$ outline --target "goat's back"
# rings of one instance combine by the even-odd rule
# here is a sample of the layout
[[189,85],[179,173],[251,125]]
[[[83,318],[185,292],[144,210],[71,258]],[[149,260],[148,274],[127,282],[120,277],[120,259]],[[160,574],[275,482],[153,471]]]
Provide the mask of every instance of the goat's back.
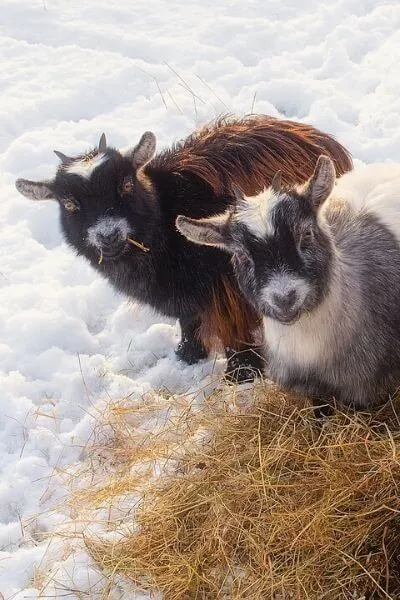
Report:
[[193,173],[210,185],[216,194],[220,194],[233,185],[239,187],[246,195],[254,196],[270,185],[272,178],[278,170],[282,171],[284,184],[292,186],[307,180],[313,173],[317,159],[322,154],[330,156],[335,164],[336,172],[339,176],[352,169],[352,161],[349,153],[334,137],[309,125],[287,120],[282,120],[264,115],[252,115],[241,119],[224,117],[210,123],[200,128],[185,140],[176,144],[172,148],[161,153],[150,164],[163,169],[180,173]]
[[348,209],[355,218],[365,215],[369,215],[377,219],[379,223],[388,229],[396,239],[400,241],[400,164],[377,164],[379,163],[358,168],[340,178],[324,208],[325,213],[328,219],[334,215],[335,211],[340,204]]

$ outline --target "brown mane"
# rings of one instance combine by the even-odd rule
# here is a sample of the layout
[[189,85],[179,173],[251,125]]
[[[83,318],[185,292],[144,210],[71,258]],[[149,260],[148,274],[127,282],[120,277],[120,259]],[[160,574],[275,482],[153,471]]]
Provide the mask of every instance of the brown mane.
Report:
[[261,335],[261,328],[262,322],[260,317],[241,295],[235,280],[227,275],[221,279],[220,285],[213,291],[211,304],[207,311],[202,314],[200,332],[200,338],[206,350],[210,351],[218,347],[235,349],[241,351],[254,347],[254,342],[257,332]]
[[168,171],[193,173],[208,183],[217,194],[223,193],[227,185],[235,184],[247,195],[254,195],[262,191],[264,187],[269,185],[273,176],[278,170],[282,170],[284,184],[291,185],[304,182],[312,175],[318,155],[323,154],[330,156],[334,162],[338,176],[352,169],[352,160],[346,149],[331,135],[321,132],[309,125],[262,115],[252,115],[242,118],[222,117],[201,127],[182,142],[175,143],[172,148],[161,153],[155,158],[153,163]]

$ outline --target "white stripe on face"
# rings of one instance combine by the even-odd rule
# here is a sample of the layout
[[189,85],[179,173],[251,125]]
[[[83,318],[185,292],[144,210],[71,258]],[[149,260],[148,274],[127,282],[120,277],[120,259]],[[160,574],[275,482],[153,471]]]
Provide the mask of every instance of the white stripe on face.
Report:
[[274,236],[274,228],[272,223],[271,216],[273,209],[282,198],[281,194],[276,194],[270,187],[255,197],[244,198],[244,204],[238,207],[237,221],[245,225],[253,235],[261,239]]
[[261,300],[267,303],[270,307],[275,308],[277,307],[277,298],[285,298],[289,296],[291,292],[295,291],[295,300],[291,310],[296,310],[300,308],[304,302],[311,290],[309,283],[304,279],[300,277],[289,275],[286,273],[281,273],[273,276],[268,283],[268,284],[261,289]]
[[68,173],[77,175],[89,180],[95,169],[108,160],[109,157],[105,153],[101,153],[96,155],[90,159],[84,159],[74,162],[66,167],[65,170]]
[[117,233],[122,240],[126,239],[131,230],[128,222],[125,218],[105,217],[95,222],[97,223],[89,228],[87,234],[87,240],[89,244],[99,249],[102,249],[102,237],[110,236]]

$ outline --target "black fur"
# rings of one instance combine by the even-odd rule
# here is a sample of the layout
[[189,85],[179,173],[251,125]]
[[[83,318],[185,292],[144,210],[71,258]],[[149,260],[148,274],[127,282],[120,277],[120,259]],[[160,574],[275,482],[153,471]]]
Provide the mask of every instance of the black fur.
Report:
[[[137,173],[131,156],[123,156],[118,151],[108,148],[105,153],[106,159],[91,173],[90,180],[68,171],[68,167],[85,158],[70,159],[58,169],[55,180],[46,184],[59,204],[62,230],[66,240],[78,254],[85,257],[99,273],[108,279],[117,290],[129,297],[149,305],[162,314],[180,319],[182,338],[177,349],[178,357],[190,364],[206,357],[207,353],[199,338],[200,315],[210,306],[211,294],[217,290],[223,274],[232,273],[229,255],[219,249],[198,246],[189,242],[176,229],[175,222],[177,214],[188,214],[197,218],[222,212],[234,202],[232,196],[227,194],[217,196],[209,185],[193,174],[184,175],[168,172],[149,163]],[[104,218],[123,219],[129,223],[129,237],[145,246],[150,251],[145,251],[123,240],[98,248],[88,242],[88,231]],[[248,369],[261,370],[261,360],[257,355],[245,356],[243,373],[238,375],[241,360],[239,355],[227,368],[228,373],[236,372],[238,379],[248,379]],[[23,194],[24,180],[17,183]],[[76,210],[66,210],[71,201]],[[229,357],[236,355],[230,351]]]

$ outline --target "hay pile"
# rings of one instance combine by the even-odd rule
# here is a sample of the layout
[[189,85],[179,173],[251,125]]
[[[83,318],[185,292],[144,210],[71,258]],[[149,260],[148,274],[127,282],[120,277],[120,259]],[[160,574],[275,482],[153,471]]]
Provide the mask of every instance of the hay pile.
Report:
[[[127,512],[124,525],[132,528],[113,543],[94,537],[86,539],[87,547],[106,574],[123,574],[141,587],[161,591],[167,600],[216,599],[296,599],[400,598],[400,424],[395,411],[400,415],[400,405],[392,402],[375,417],[337,413],[322,426],[317,424],[307,403],[264,382],[251,390],[226,388],[212,394],[199,410],[182,398],[159,398],[155,407],[149,399],[137,408],[113,407],[111,417],[115,431],[114,462],[108,483],[88,492],[85,500],[93,506],[104,506],[129,493],[141,493],[134,524],[132,514]],[[138,426],[137,416],[152,410],[164,411],[165,425],[152,432]],[[85,504],[83,491],[78,502]]]

